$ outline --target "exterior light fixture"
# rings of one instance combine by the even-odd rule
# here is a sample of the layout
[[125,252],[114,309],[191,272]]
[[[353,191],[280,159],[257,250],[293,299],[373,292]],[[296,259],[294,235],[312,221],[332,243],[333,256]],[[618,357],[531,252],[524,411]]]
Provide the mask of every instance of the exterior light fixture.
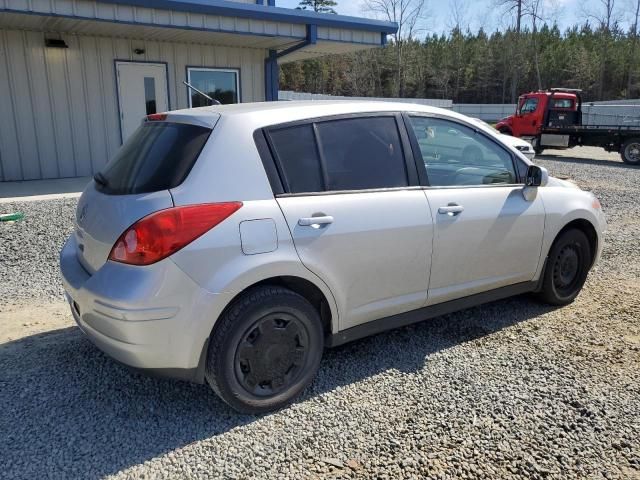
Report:
[[69,47],[64,40],[60,39],[46,38],[45,41],[45,46],[49,48],[69,48]]

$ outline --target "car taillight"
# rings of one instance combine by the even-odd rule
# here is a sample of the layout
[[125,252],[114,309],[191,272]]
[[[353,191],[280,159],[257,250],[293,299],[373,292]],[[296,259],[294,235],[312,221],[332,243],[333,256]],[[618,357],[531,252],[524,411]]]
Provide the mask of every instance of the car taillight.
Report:
[[151,114],[147,115],[146,120],[149,121],[165,121],[168,115],[165,113],[154,113],[156,114]]
[[109,256],[109,260],[134,265],[149,265],[159,261],[171,255],[184,247],[223,221],[243,206],[241,202],[227,202],[223,203],[205,204],[174,207],[151,214],[141,219],[125,230],[113,246]]

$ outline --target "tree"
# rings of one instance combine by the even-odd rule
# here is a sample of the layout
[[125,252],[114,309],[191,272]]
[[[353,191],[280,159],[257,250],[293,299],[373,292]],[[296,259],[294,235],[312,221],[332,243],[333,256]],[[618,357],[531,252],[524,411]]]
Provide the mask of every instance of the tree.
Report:
[[305,10],[310,9],[316,12],[322,13],[326,13],[335,14],[337,13],[333,7],[337,7],[337,2],[333,0],[301,0],[297,9]]
[[511,13],[515,12],[515,19],[516,23],[515,28],[515,40],[513,46],[513,60],[511,63],[512,76],[511,91],[511,102],[515,104],[518,96],[519,70],[521,63],[521,53],[520,49],[521,43],[521,26],[523,14],[523,0],[497,0],[497,5],[505,10],[505,13]]
[[614,26],[617,30],[617,11],[615,5],[615,0],[599,0],[601,7],[598,11],[586,11],[587,17],[596,21],[599,27],[600,59],[598,90],[598,99],[602,101],[604,92],[605,76],[609,59],[609,52],[612,39],[612,29]]
[[410,41],[420,28],[420,22],[424,20],[424,16],[425,0],[364,0],[365,9],[376,15],[381,16],[390,22],[394,22],[398,25],[398,29],[396,33],[392,34],[393,42],[396,53],[396,67],[397,97],[404,97],[405,76],[404,78],[405,43]]
[[[605,31],[593,22],[574,26],[562,32],[556,24],[548,25],[538,18],[551,17],[549,0],[542,0],[546,13],[529,13],[531,0],[523,0],[522,45],[530,47],[517,63],[519,93],[543,87],[566,87],[583,89],[583,100],[636,98],[640,85],[640,37],[632,24],[638,0],[631,0],[634,6],[627,11],[630,26],[624,30],[611,23],[611,33],[607,46],[607,66],[603,84],[600,76],[602,43],[606,36]],[[474,32],[463,26],[467,21],[461,8],[454,8],[448,34],[431,34],[421,38],[400,37],[402,93],[405,98],[435,98],[452,99],[458,103],[509,103],[514,61],[515,26],[489,33],[484,28]],[[392,97],[398,95],[398,49],[393,41],[388,47],[283,64],[281,71],[281,84],[284,90],[354,96]],[[628,76],[632,75],[630,91]]]
[[633,82],[634,74],[637,75],[640,67],[638,63],[638,47],[639,25],[638,23],[640,19],[640,0],[635,0],[635,10],[630,31],[631,40],[631,44],[629,48],[629,57],[627,65],[628,72],[627,73],[627,81],[626,98],[632,98]]

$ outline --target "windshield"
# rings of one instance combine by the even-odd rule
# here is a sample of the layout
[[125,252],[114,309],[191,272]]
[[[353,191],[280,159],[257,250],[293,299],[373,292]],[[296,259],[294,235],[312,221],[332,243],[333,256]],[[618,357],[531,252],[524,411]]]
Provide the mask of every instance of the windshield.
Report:
[[94,176],[99,191],[110,194],[132,194],[147,193],[174,188],[182,183],[193,166],[209,136],[211,129],[195,125],[165,122],[146,122],[137,129],[103,170]]

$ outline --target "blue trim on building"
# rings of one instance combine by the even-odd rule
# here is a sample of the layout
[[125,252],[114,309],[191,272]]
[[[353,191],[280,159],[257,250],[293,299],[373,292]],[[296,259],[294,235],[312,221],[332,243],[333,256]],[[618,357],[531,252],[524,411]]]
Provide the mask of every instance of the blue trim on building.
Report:
[[264,9],[261,5],[237,3],[220,0],[98,0],[102,3],[169,10],[193,13],[207,14],[261,20],[294,23],[313,24],[326,27],[364,30],[391,33],[397,33],[397,24],[391,22],[339,15],[325,14],[310,11],[275,7],[273,0],[268,0],[268,5],[274,8]]
[[278,59],[309,46],[317,43],[317,25],[309,24],[305,27],[307,31],[305,40],[281,52],[277,52],[277,50],[269,50],[269,56],[265,61],[265,97],[266,101],[278,101],[279,83],[279,70]]
[[309,45],[313,45],[317,43],[317,25],[307,25],[306,28],[307,31],[305,40],[281,52],[277,53],[277,59],[281,58],[301,49]]
[[[68,14],[47,13],[41,12],[25,11],[8,8],[0,8],[0,13],[11,13],[24,15],[41,16],[47,17],[72,19],[80,21],[86,21],[118,24],[123,25],[173,29],[202,32],[220,33],[259,37],[300,39],[300,36],[295,36],[279,34],[258,33],[248,32],[240,32],[236,30],[232,30],[196,27],[190,26],[171,25],[121,20],[84,17]],[[149,41],[154,39],[145,39]]]
[[278,52],[275,50],[269,50],[269,55],[265,60],[265,101],[278,101],[279,81]]

